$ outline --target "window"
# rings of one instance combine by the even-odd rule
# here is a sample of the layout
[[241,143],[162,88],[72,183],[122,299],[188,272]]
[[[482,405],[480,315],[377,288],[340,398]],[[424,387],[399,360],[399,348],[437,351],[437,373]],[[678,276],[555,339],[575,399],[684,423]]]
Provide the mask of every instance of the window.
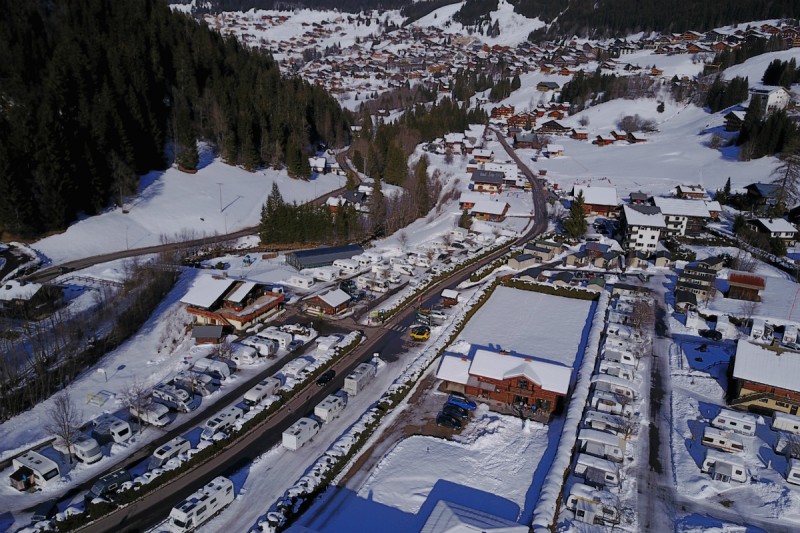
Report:
[[740,475],[744,472],[743,471],[738,469],[734,471],[736,472],[735,473],[739,475]]
[[523,379],[519,379],[517,383],[517,387],[520,389],[527,390],[529,384],[527,380]]

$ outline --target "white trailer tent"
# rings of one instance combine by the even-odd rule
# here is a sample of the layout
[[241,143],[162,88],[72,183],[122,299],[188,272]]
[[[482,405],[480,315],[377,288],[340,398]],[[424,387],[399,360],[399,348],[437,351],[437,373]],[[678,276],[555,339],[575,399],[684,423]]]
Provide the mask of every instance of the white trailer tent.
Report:
[[626,421],[624,417],[592,409],[590,409],[585,412],[583,419],[583,423],[586,427],[597,430],[616,435],[624,434],[626,425]]
[[191,449],[191,445],[189,441],[183,437],[179,436],[172,439],[159,447],[154,451],[149,464],[148,469],[153,469],[161,467],[171,459],[176,457],[182,453],[186,453]]
[[57,482],[60,478],[60,472],[58,464],[54,461],[35,451],[31,450],[19,456],[12,459],[12,464],[13,472],[10,476],[11,485],[18,490],[23,491],[27,490],[34,486],[43,487],[49,486]]
[[797,485],[800,485],[800,461],[794,458],[790,458],[788,462],[786,472],[786,478],[787,482]]
[[282,433],[282,445],[289,450],[296,450],[302,447],[314,437],[320,431],[320,425],[318,421],[310,418],[301,418],[286,430]]
[[717,451],[712,449],[708,449],[705,454],[705,458],[701,467],[701,471],[705,473],[709,473],[714,480],[726,482],[735,481],[744,483],[747,479],[747,471],[743,459],[739,456]]
[[733,431],[740,434],[748,436],[754,436],[756,429],[756,422],[757,420],[755,416],[726,409],[722,409],[718,415],[710,422],[712,426],[719,429]]
[[343,390],[350,396],[356,396],[372,379],[376,373],[376,365],[366,362],[358,365],[344,380]]
[[619,436],[589,428],[584,428],[579,431],[578,437],[580,450],[585,453],[613,461],[618,462],[622,462],[625,454],[625,439]]
[[596,374],[592,376],[591,381],[594,385],[596,390],[611,392],[635,400],[637,388],[635,384],[628,380],[608,374]]
[[232,502],[234,498],[234,489],[232,481],[224,477],[220,476],[211,481],[202,488],[174,507],[170,513],[167,525],[168,532],[181,533],[195,530]]
[[565,502],[566,508],[574,513],[577,520],[585,523],[603,525],[613,525],[619,523],[619,499],[608,491],[593,488],[581,483],[575,483],[571,488]]
[[246,405],[251,406],[257,405],[269,396],[275,394],[275,392],[282,384],[281,380],[275,377],[270,377],[261,381],[244,395],[243,401]]
[[771,424],[772,429],[775,430],[786,431],[800,436],[800,417],[780,412],[775,412]]
[[608,486],[615,487],[619,485],[619,466],[615,463],[611,461],[583,453],[579,453],[577,458],[574,472],[576,476],[587,479],[592,478],[595,482],[604,486]]
[[744,445],[740,437],[734,433],[729,431],[725,431],[712,427],[706,426],[704,430],[701,442],[706,446],[733,453],[744,451]]
[[346,400],[341,396],[332,394],[324,398],[324,400],[314,407],[314,415],[318,417],[323,423],[329,423],[339,416],[346,406]]

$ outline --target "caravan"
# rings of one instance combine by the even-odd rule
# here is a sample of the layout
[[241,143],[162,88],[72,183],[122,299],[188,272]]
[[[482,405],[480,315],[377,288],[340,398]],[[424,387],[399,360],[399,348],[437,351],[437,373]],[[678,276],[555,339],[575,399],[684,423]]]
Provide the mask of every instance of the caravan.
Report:
[[127,470],[121,469],[100,477],[92,486],[89,492],[84,495],[84,503],[85,507],[95,499],[100,498],[108,500],[120,489],[123,484],[132,480],[132,476]]
[[771,426],[773,430],[786,431],[800,436],[800,417],[780,412],[775,412],[772,421]]
[[585,523],[601,525],[611,525],[618,524],[620,520],[619,513],[619,499],[608,491],[596,489],[581,483],[575,483],[571,488],[565,503],[566,508],[574,512],[576,519]]
[[243,410],[236,406],[230,406],[219,413],[207,421],[201,435],[201,439],[206,440],[213,440],[215,435],[220,432],[226,433],[233,428],[235,422],[243,416]]
[[130,414],[141,422],[158,427],[162,427],[167,425],[172,422],[172,418],[170,417],[169,410],[165,405],[154,402],[146,406],[138,407],[132,404],[129,408]]
[[615,487],[619,485],[619,466],[614,462],[604,459],[583,453],[579,453],[577,459],[574,472],[576,476],[584,478],[590,484],[597,486],[610,486]]
[[634,379],[634,371],[631,366],[606,360],[600,360],[599,372],[620,378],[632,382]]
[[756,429],[756,417],[751,415],[725,409],[722,409],[718,415],[711,421],[711,425],[719,429],[732,431],[747,436],[754,436]]
[[624,434],[629,424],[624,417],[598,411],[598,410],[591,409],[586,411],[583,418],[583,422],[586,427],[615,435],[620,435]]
[[244,404],[252,407],[262,402],[266,398],[274,394],[282,384],[280,379],[274,377],[270,377],[261,381],[244,395]]
[[714,480],[726,482],[735,481],[744,483],[747,479],[747,471],[743,459],[738,456],[724,453],[711,449],[706,451],[704,460],[701,467],[701,471],[705,473],[709,473]]
[[636,399],[636,388],[635,384],[628,380],[608,374],[596,374],[592,376],[591,381],[594,385],[596,390],[606,391],[631,399]]
[[197,394],[203,397],[209,396],[219,389],[219,381],[209,375],[195,372],[180,371],[171,382],[176,386],[187,391],[191,394]]
[[167,525],[168,532],[181,533],[192,531],[206,522],[234,500],[233,482],[226,478],[221,476],[214,479],[192,495],[175,506],[170,513]]
[[171,459],[176,457],[182,453],[186,453],[191,449],[191,445],[188,440],[183,437],[178,436],[156,449],[151,457],[148,468],[150,470],[161,467]]
[[366,362],[358,365],[344,380],[343,390],[350,396],[355,396],[364,389],[364,388],[372,379],[376,374],[376,365]]
[[314,413],[323,423],[329,423],[339,416],[346,406],[346,400],[341,396],[331,394],[325,398],[322,402],[315,406]]
[[102,459],[103,455],[100,447],[95,439],[86,435],[80,435],[75,440],[72,447],[75,456],[78,460],[87,464],[92,464]]
[[341,273],[339,268],[334,266],[332,267],[320,267],[316,269],[313,274],[314,279],[318,280],[322,282],[330,282],[334,281],[339,278]]
[[225,362],[214,360],[207,358],[201,358],[196,361],[192,367],[195,372],[206,374],[221,380],[226,380],[231,376],[230,367]]
[[614,394],[610,392],[595,389],[592,393],[590,399],[590,406],[602,412],[609,413],[613,415],[617,415],[630,416],[633,412],[631,405],[621,402],[619,398]]
[[315,284],[315,280],[309,277],[305,276],[298,275],[296,276],[291,276],[287,281],[286,279],[286,284],[291,285],[303,289],[311,289]]
[[289,450],[296,450],[302,447],[314,437],[320,431],[320,425],[318,421],[310,418],[301,418],[286,430],[282,433],[282,445]]
[[293,339],[293,334],[281,330],[274,326],[270,326],[265,329],[257,333],[257,336],[266,339],[274,341],[280,349],[289,350],[289,345]]
[[340,269],[345,276],[350,275],[358,274],[361,268],[358,262],[348,259],[338,259],[333,261],[333,267]]
[[589,428],[582,428],[578,435],[579,447],[580,451],[605,459],[617,462],[622,462],[625,454],[625,438]]
[[111,442],[118,443],[124,443],[131,437],[132,433],[131,428],[129,423],[115,416],[108,414],[104,414],[94,420],[94,427],[91,434],[100,444],[106,444]]
[[60,479],[60,472],[58,464],[54,461],[35,451],[30,450],[12,460],[13,473],[10,475],[11,485],[19,491],[25,491],[33,487],[46,487],[55,483]]
[[800,485],[800,461],[794,458],[790,458],[787,465],[786,476],[786,480],[790,483],[797,485]]
[[162,404],[173,410],[180,412],[187,413],[194,410],[199,406],[199,399],[186,391],[173,385],[167,384],[160,384],[153,388],[153,400]]
[[716,448],[728,452],[740,452],[744,450],[744,445],[740,437],[733,433],[724,431],[713,427],[705,427],[701,441],[703,445],[713,448]]

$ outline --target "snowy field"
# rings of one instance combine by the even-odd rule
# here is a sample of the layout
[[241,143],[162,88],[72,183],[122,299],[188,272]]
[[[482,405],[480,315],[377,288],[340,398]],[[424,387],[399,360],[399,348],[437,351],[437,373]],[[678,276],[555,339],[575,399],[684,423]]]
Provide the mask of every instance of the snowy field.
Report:
[[591,322],[590,310],[593,302],[500,286],[469,322],[457,339],[468,343],[508,350],[563,364],[572,368]]

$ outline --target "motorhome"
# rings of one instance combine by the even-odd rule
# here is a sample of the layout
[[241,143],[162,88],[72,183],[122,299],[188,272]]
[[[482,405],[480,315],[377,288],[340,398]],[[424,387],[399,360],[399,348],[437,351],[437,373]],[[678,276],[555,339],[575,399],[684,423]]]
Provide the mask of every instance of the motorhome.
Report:
[[135,418],[144,423],[159,427],[165,426],[172,422],[169,409],[169,408],[162,404],[154,402],[140,408],[132,404],[129,409],[131,415]]
[[726,409],[722,409],[718,415],[711,421],[711,425],[719,429],[733,431],[742,435],[751,436],[755,435],[756,427],[756,417],[752,415],[742,413]]
[[270,326],[257,333],[258,336],[262,338],[271,340],[277,343],[278,348],[286,350],[293,339],[293,334],[281,330],[274,326]]
[[282,370],[283,375],[291,378],[298,379],[303,371],[313,362],[309,358],[305,356],[301,356],[291,361],[285,365]]
[[79,435],[73,443],[72,450],[76,458],[76,459],[87,464],[92,464],[98,462],[103,456],[101,449],[97,441],[93,438],[87,435]]
[[370,258],[363,254],[359,254],[350,258],[351,261],[357,262],[360,268],[363,269],[370,267],[374,263]]
[[341,273],[340,269],[334,266],[330,267],[322,267],[315,269],[313,275],[314,279],[324,282],[330,282],[334,281],[340,277]]
[[369,260],[373,264],[377,264],[383,262],[383,256],[375,252],[367,251],[360,255]]
[[308,418],[301,418],[286,430],[282,433],[282,445],[289,450],[296,450],[302,447],[314,437],[320,429],[320,423],[314,419]]
[[775,430],[785,431],[799,435],[800,435],[800,417],[780,412],[775,412],[771,424],[772,429]]
[[195,410],[199,405],[199,399],[185,390],[174,385],[166,384],[160,384],[153,388],[152,396],[154,401],[165,405],[169,408],[176,411],[186,413]]
[[259,353],[255,347],[250,346],[246,346],[247,350],[236,350],[231,357],[231,359],[236,365],[238,367],[253,365],[259,361]]
[[575,483],[571,488],[565,503],[566,508],[575,514],[576,519],[585,523],[601,525],[611,525],[618,524],[620,520],[619,511],[619,500],[611,493],[605,490],[596,489],[581,483]]
[[170,513],[166,529],[173,533],[183,533],[192,531],[205,523],[233,501],[234,497],[233,482],[226,478],[221,476],[216,478],[173,508]]
[[259,404],[266,398],[272,395],[274,395],[278,388],[282,385],[281,380],[275,377],[270,377],[261,381],[246,393],[243,400],[246,405],[251,406]]
[[636,398],[636,387],[634,383],[628,380],[608,374],[601,374],[592,375],[591,381],[594,385],[596,389],[609,392],[632,399]]
[[744,445],[740,437],[732,432],[728,431],[724,431],[716,428],[705,426],[701,441],[703,445],[729,452],[740,452],[744,450]]
[[227,380],[231,374],[230,367],[224,362],[206,358],[196,360],[192,368],[196,372],[207,374],[222,380]]
[[309,289],[313,288],[316,283],[314,279],[306,276],[291,276],[286,282],[287,284],[295,286],[299,288],[305,289]]
[[617,462],[622,462],[625,454],[625,438],[589,428],[584,428],[579,431],[578,438],[580,451],[602,458]]
[[100,477],[92,486],[89,492],[85,494],[84,499],[85,507],[89,503],[98,498],[107,499],[112,499],[113,495],[117,492],[124,483],[131,481],[132,477],[130,473],[126,470],[122,469],[113,472]]
[[278,347],[277,342],[271,339],[266,339],[255,334],[254,336],[248,337],[239,342],[255,349],[261,357],[272,357],[277,353]]
[[632,407],[628,404],[624,403],[613,393],[595,389],[592,393],[590,399],[590,406],[598,410],[599,411],[609,413],[613,415],[618,415],[629,416],[632,412]]
[[350,396],[356,396],[372,379],[376,373],[376,365],[366,362],[358,365],[344,380],[343,390]]
[[377,292],[383,293],[388,292],[389,288],[388,284],[386,280],[378,279],[369,279],[367,285],[367,289]]
[[751,331],[750,336],[755,339],[761,339],[765,334],[766,328],[766,324],[764,320],[757,318],[752,319]]
[[346,406],[346,400],[341,396],[331,394],[324,399],[319,404],[315,406],[314,413],[323,423],[329,423],[339,416]]
[[128,441],[132,434],[131,428],[129,423],[113,415],[108,414],[104,414],[94,420],[94,425],[91,434],[100,444],[107,444],[112,442],[117,443],[123,443]]
[[18,490],[25,491],[33,487],[47,487],[57,482],[60,478],[60,472],[58,464],[54,461],[36,451],[30,450],[21,455],[12,459],[12,467],[13,471],[10,477],[11,485]]
[[419,255],[414,255],[410,257],[410,262],[415,265],[424,268],[430,268],[431,264],[431,260],[427,256]]
[[209,396],[218,390],[220,385],[218,380],[209,375],[190,371],[180,371],[172,381],[173,384],[185,390],[191,394],[197,394],[203,397]]
[[796,485],[800,485],[800,460],[794,458],[790,458],[788,462],[786,472],[786,479],[788,482]]
[[620,378],[629,381],[634,381],[634,371],[632,366],[601,359],[599,367],[599,372]]
[[576,476],[583,478],[590,484],[598,486],[607,486],[614,487],[619,485],[619,465],[611,461],[583,453],[579,453],[577,459],[574,472]]
[[629,425],[624,417],[592,409],[586,411],[583,418],[583,422],[586,427],[597,430],[616,435],[620,435],[625,433],[626,429]]
[[711,449],[705,451],[705,457],[700,470],[705,473],[709,473],[714,480],[726,482],[735,481],[744,483],[747,479],[747,470],[745,466],[744,461],[741,457],[725,453]]
[[188,452],[191,448],[190,442],[182,436],[178,436],[157,448],[152,455],[148,467],[150,470],[161,467],[171,459],[176,457],[182,453]]
[[361,269],[361,268],[358,262],[347,259],[338,259],[333,262],[333,267],[340,269],[345,275],[350,275],[357,274]]
[[394,263],[392,266],[392,271],[398,274],[411,276],[414,275],[414,269],[410,265],[403,263]]
[[207,421],[201,434],[201,439],[206,440],[213,440],[215,434],[221,432],[225,433],[232,429],[236,421],[242,417],[244,413],[241,408],[234,406],[230,406],[219,413]]

